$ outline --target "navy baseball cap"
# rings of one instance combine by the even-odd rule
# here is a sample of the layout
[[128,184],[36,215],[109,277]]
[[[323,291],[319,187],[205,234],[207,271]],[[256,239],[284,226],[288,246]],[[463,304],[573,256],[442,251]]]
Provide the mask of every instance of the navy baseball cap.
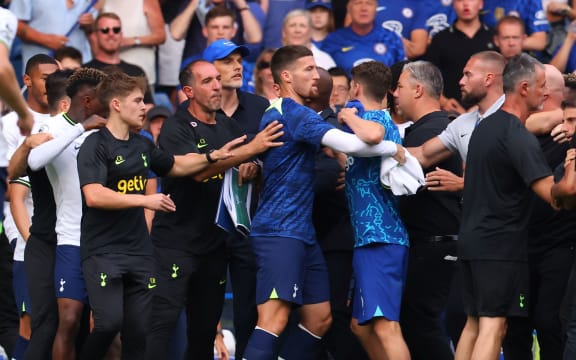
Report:
[[239,50],[242,57],[246,57],[249,53],[249,51],[247,47],[241,45],[237,45],[233,42],[229,40],[221,39],[210,44],[204,51],[202,55],[203,60],[211,62],[225,58],[235,51]]
[[311,9],[315,7],[323,7],[329,10],[332,10],[331,0],[307,0],[306,3],[306,9]]

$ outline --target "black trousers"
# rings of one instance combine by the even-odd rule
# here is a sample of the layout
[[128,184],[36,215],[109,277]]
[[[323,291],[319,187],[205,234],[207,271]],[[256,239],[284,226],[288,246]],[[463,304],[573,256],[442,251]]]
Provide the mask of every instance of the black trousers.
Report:
[[407,276],[402,303],[400,321],[403,335],[410,351],[413,360],[426,359],[433,359],[438,360],[453,359],[452,353],[442,317],[447,304],[450,287],[456,262],[444,259],[448,256],[456,256],[456,241],[433,242],[421,241],[415,241],[411,240]]
[[87,339],[82,350],[80,360],[99,360],[104,357],[117,333],[121,331],[122,349],[122,360],[140,360],[144,358],[146,349],[146,340],[150,327],[150,319],[152,304],[152,293],[157,285],[152,257],[148,256],[134,256],[123,254],[103,254],[90,256],[82,262],[82,267],[93,313],[94,327]]
[[146,358],[152,360],[165,359],[168,351],[168,343],[174,329],[182,308],[185,307],[187,312],[187,333],[188,347],[186,359],[197,359],[201,360],[213,358],[213,347],[217,324],[221,315],[224,300],[227,260],[226,249],[223,247],[211,253],[197,256],[180,250],[163,248],[155,248],[156,271],[158,282],[153,299],[152,314],[152,327],[148,338]]
[[236,342],[235,357],[241,359],[251,334],[256,326],[258,316],[255,297],[256,291],[256,279],[257,265],[250,238],[245,238],[238,234],[235,234],[228,237],[227,241],[228,263],[231,284],[233,295],[233,319]]
[[58,324],[58,309],[55,295],[54,280],[54,267],[56,247],[56,235],[52,236],[48,239],[42,238],[32,234],[28,240],[25,250],[25,268],[27,272],[31,311],[31,338],[25,354],[25,360],[33,360],[46,358],[46,354],[52,354],[52,347]]
[[13,274],[12,270],[13,262],[13,251],[3,231],[0,233],[0,344],[6,351],[10,358],[11,355],[18,336],[19,319],[13,291]]
[[559,313],[564,296],[569,275],[574,259],[574,247],[552,248],[546,252],[529,257],[530,281],[530,298],[532,299],[528,318],[509,318],[507,333],[503,343],[504,353],[506,360],[523,360],[532,358],[533,329],[536,329],[540,351],[540,359],[546,360],[562,359],[564,344],[564,335],[561,324]]

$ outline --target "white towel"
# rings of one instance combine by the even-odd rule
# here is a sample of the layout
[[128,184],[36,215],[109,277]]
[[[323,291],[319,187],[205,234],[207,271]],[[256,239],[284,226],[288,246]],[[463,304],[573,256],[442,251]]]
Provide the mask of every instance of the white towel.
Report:
[[400,164],[392,157],[383,157],[381,162],[380,179],[383,186],[391,190],[394,195],[412,195],[416,193],[419,188],[425,184],[424,174],[421,166],[416,158],[407,151],[405,151],[406,161],[404,164]]

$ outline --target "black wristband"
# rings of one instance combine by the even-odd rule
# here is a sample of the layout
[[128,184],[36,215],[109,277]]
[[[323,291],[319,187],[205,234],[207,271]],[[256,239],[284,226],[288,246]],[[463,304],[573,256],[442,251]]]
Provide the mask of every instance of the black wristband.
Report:
[[219,160],[218,159],[214,159],[209,155],[215,150],[210,150],[210,151],[205,153],[206,158],[209,163],[215,163]]

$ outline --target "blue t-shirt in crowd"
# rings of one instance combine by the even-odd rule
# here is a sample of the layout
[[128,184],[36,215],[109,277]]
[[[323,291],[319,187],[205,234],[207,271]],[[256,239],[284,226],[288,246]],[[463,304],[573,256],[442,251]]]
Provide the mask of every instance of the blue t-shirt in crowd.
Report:
[[419,10],[426,12],[426,20],[425,22],[428,33],[432,37],[441,31],[449,27],[456,19],[456,15],[453,9],[452,0],[426,0],[426,7],[420,7]]
[[363,35],[358,35],[348,27],[337,30],[327,36],[322,45],[322,49],[330,54],[338,66],[344,69],[350,74],[352,68],[364,62],[371,61],[379,61],[390,67],[397,62],[405,60],[405,54],[403,44],[401,38],[394,32],[375,26],[370,33]]
[[375,23],[376,25],[388,30],[392,31],[405,38],[410,39],[411,31],[419,29],[426,30],[426,18],[427,12],[422,9],[420,0],[398,0],[394,1],[384,0],[379,0],[378,5]]
[[499,20],[503,17],[509,15],[520,17],[524,22],[526,30],[526,34],[530,35],[535,32],[548,32],[550,28],[543,9],[541,0],[484,0],[484,5],[481,18],[482,22],[494,29]]
[[[355,236],[355,247],[365,246],[374,243],[408,245],[408,236],[397,209],[397,200],[390,190],[383,187],[380,180],[381,157],[370,157],[365,158],[348,156],[346,172],[346,191],[349,205],[349,209]],[[362,117],[363,119],[373,121],[382,125],[385,130],[385,140],[393,141],[401,145],[402,141],[397,128],[387,111],[380,110],[378,111],[366,111]]]
[[334,127],[322,119],[319,115],[309,108],[299,104],[289,98],[280,98],[273,102],[264,114],[260,126],[261,130],[273,121],[277,120],[284,125],[283,129],[284,135],[278,140],[284,142],[283,146],[271,149],[262,155],[264,184],[257,210],[252,223],[251,236],[258,237],[288,237],[297,239],[309,244],[315,244],[315,233],[312,221],[313,192],[315,180],[315,156],[324,134]]

